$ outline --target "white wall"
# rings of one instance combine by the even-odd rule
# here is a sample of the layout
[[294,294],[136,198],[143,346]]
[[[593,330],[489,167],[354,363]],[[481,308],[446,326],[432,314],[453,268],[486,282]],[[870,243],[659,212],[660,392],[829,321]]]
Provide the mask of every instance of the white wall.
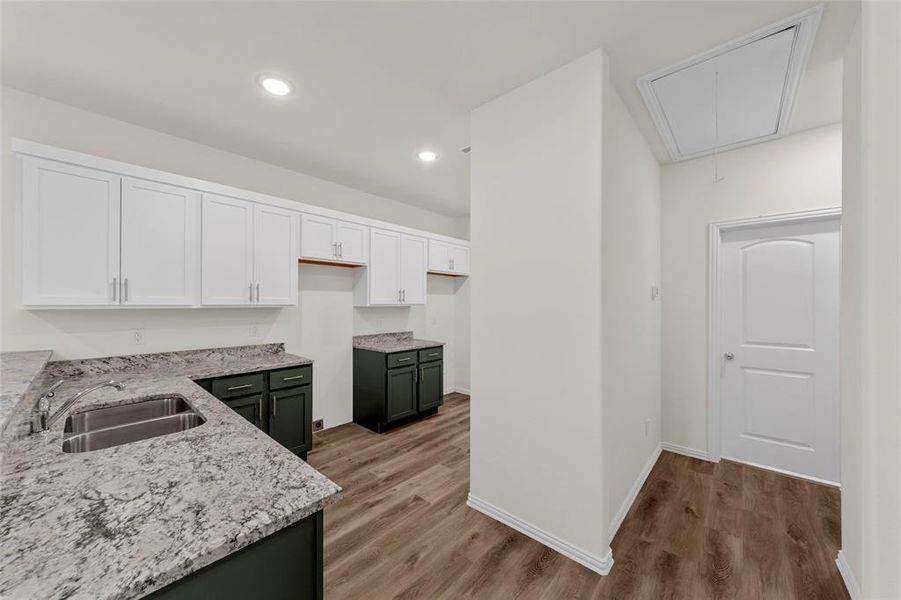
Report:
[[608,519],[615,527],[628,509],[629,492],[660,443],[661,401],[660,302],[651,298],[651,287],[660,283],[660,166],[615,89],[608,84],[604,99],[602,238],[602,273],[603,387],[606,453],[605,478],[608,494]]
[[842,310],[842,549],[839,562],[849,588],[857,588],[858,598],[901,598],[901,517],[897,508],[901,502],[901,473],[898,468],[901,446],[897,425],[901,422],[901,273],[901,49],[901,3],[863,2],[860,20],[845,53],[844,129],[845,133]]
[[508,520],[516,518],[545,533],[549,540],[574,547],[597,566],[608,554],[606,498],[602,483],[601,337],[601,110],[607,65],[603,51],[596,51],[475,109],[471,118],[471,223],[474,279],[471,291],[471,495],[493,506]]
[[[333,267],[301,266],[299,281],[299,306],[283,309],[254,308],[212,309],[59,310],[25,311],[15,307],[15,165],[9,139],[17,137],[296,200],[444,234],[455,235],[462,221],[277,167],[4,87],[2,91],[2,209],[0,215],[2,238],[2,272],[0,298],[0,346],[4,350],[47,348],[55,350],[54,359],[62,359],[283,341],[289,351],[315,359],[314,417],[325,417],[327,428],[352,419],[351,339],[354,334],[410,328],[419,336],[449,342],[446,360],[446,387],[456,387],[454,348],[458,340],[454,322],[456,281],[432,276],[428,278],[428,304],[424,307],[383,309],[353,308],[352,295],[354,270]],[[136,345],[133,332],[142,330],[145,342]]]
[[661,234],[662,276],[662,440],[678,446],[707,453],[707,294],[708,226],[710,222],[841,206],[842,134],[839,124],[800,133],[774,141],[734,150],[719,155],[719,174],[726,179],[718,183],[713,182],[714,164],[712,156],[662,167],[662,211]]

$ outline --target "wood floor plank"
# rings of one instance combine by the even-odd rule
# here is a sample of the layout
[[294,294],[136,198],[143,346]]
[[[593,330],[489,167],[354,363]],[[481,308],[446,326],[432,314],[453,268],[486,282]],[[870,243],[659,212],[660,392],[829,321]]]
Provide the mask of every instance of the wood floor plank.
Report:
[[833,559],[840,545],[840,497],[837,489],[728,461],[712,463],[667,452],[661,454],[611,544],[616,564],[605,578],[465,505],[469,486],[469,397],[450,393],[437,415],[379,435],[352,423],[318,433],[308,462],[346,489],[340,501],[325,510],[325,597],[330,600],[441,599],[606,600],[617,598],[641,600],[760,599],[848,599]]

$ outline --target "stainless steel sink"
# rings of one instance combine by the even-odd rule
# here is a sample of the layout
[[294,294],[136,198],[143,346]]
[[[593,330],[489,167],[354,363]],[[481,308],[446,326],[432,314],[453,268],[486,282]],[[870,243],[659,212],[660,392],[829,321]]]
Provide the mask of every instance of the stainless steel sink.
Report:
[[63,451],[67,453],[78,453],[102,449],[187,430],[203,424],[206,420],[192,409],[183,397],[176,396],[151,398],[130,404],[95,409],[69,416],[66,421],[64,432]]

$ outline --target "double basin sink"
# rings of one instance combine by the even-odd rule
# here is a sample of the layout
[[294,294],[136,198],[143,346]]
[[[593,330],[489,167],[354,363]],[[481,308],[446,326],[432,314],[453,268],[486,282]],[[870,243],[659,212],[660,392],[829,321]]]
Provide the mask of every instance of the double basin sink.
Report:
[[107,448],[187,430],[203,424],[206,420],[181,396],[158,396],[128,404],[94,409],[71,415],[66,419],[64,431],[63,452],[70,453],[79,453]]

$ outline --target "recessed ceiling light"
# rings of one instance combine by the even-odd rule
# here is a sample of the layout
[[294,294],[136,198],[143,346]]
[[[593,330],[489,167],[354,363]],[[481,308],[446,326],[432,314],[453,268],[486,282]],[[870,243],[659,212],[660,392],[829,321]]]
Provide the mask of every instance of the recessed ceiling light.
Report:
[[429,150],[423,150],[418,153],[419,159],[424,162],[432,162],[437,158],[437,154],[433,151]]
[[259,84],[269,93],[276,96],[285,96],[290,94],[293,90],[292,84],[286,80],[277,76],[271,75],[264,75],[259,78]]

